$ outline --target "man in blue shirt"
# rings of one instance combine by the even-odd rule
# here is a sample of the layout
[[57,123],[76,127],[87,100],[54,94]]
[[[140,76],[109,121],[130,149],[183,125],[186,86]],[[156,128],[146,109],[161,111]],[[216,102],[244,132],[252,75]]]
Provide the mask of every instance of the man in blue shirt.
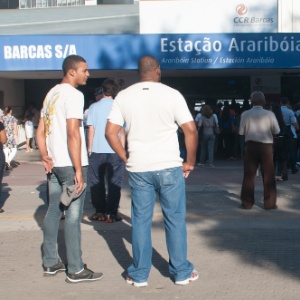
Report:
[[[106,79],[102,85],[103,93],[103,98],[99,101],[91,105],[88,112],[87,122],[87,126],[89,126],[88,141],[89,169],[89,182],[91,190],[91,197],[92,203],[95,209],[95,213],[89,219],[103,221],[111,223],[118,221],[123,220],[118,214],[118,210],[121,193],[121,188],[125,167],[124,163],[109,145],[105,137],[105,131],[108,114],[109,114],[112,106],[114,97],[117,95],[118,89],[118,85],[111,79]],[[123,145],[125,144],[125,136],[124,129],[121,129],[119,136]]]
[[294,174],[298,172],[298,170],[296,166],[296,147],[297,137],[296,130],[300,130],[299,129],[297,121],[295,114],[292,110],[287,107],[289,103],[289,102],[288,98],[284,97],[281,100],[281,108],[284,121],[287,127],[287,131],[291,133],[290,134],[288,145],[288,152],[291,169],[292,174]]

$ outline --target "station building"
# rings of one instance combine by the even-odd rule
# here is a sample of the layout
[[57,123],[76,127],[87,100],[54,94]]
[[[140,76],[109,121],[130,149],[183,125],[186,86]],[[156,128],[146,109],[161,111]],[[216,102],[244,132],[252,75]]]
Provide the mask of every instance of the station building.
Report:
[[162,71],[162,82],[174,87],[183,93],[191,109],[201,102],[248,99],[253,90],[263,90],[268,101],[278,101],[282,95],[287,96],[293,104],[300,101],[300,1],[296,0],[211,0],[207,1],[189,0],[137,0],[139,7],[139,23],[138,34],[73,35],[4,35],[0,37],[0,109],[8,105],[13,107],[16,116],[22,116],[26,105],[33,101],[40,107],[46,93],[54,84],[59,82],[62,76],[61,69],[62,62],[67,55],[78,54],[87,59],[91,76],[86,87],[82,87],[87,102],[93,95],[93,89],[99,85],[102,79],[113,77],[123,89],[138,80],[136,69],[138,59],[145,54],[153,55],[159,60]]

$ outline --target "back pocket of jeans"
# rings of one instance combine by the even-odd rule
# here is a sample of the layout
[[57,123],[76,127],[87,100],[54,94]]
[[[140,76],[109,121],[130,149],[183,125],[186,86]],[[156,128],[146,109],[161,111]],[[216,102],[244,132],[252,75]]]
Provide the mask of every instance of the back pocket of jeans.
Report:
[[160,178],[160,182],[161,186],[171,186],[176,184],[177,182],[177,174],[178,174],[176,169],[168,169],[159,173]]

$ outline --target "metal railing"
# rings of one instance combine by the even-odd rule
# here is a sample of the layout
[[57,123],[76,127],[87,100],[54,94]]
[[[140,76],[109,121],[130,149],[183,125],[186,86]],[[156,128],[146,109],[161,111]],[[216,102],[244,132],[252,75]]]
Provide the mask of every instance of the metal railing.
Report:
[[19,7],[20,9],[33,8],[39,8],[56,7],[75,6],[80,6],[85,5],[85,0],[19,0]]

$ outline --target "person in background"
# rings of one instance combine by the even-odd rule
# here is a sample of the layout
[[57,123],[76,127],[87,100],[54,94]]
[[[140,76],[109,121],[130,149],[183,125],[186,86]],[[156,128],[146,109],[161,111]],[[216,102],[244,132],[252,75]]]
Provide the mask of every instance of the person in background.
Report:
[[[113,79],[107,79],[103,82],[102,89],[101,88],[103,97],[91,106],[89,110],[86,124],[89,128],[88,141],[89,169],[88,175],[91,194],[91,199],[95,212],[89,219],[94,220],[103,221],[109,223],[117,222],[123,219],[118,213],[121,194],[121,189],[125,167],[124,163],[122,160],[109,145],[105,137],[105,130],[108,116],[111,110],[114,99],[118,92],[118,85]],[[119,134],[123,147],[125,147],[125,133],[122,127]]]
[[[280,104],[274,102],[271,106],[271,110],[275,115],[279,125],[280,129],[280,130],[279,134],[274,136],[274,155],[275,169],[278,169],[276,173],[278,176],[277,180],[281,181],[284,180],[288,180],[288,171],[287,167],[288,157],[288,149],[287,144],[288,146],[289,139],[286,135],[286,126],[284,122],[281,109]],[[280,166],[280,170],[279,170],[278,166]]]
[[[194,118],[197,129],[198,128],[198,143],[196,157],[196,161],[199,166],[203,166],[202,165],[200,161],[201,155],[201,151],[202,147],[201,146],[203,133],[199,131],[203,129],[198,127],[198,126],[200,118],[201,118],[202,114],[202,108],[205,106],[202,106],[200,112],[198,113],[197,114],[195,118]],[[216,126],[219,128],[218,109],[216,109],[217,111],[212,114],[215,119]],[[220,106],[220,103],[217,107],[217,108],[221,108],[222,107],[222,103]],[[215,147],[214,152],[217,152],[217,150]],[[207,152],[206,150],[206,155],[205,160],[207,157]],[[216,140],[215,138],[215,143],[213,144],[216,144]],[[207,151],[207,148],[206,149]]]
[[18,139],[18,135],[17,120],[13,115],[12,117],[12,109],[10,106],[6,106],[4,110],[4,115],[2,116],[2,120],[5,130],[7,138],[7,142],[5,143],[3,147],[5,155],[5,169],[8,170],[13,170],[12,165],[11,167],[11,162],[14,158],[17,152]]
[[203,105],[201,112],[201,116],[199,120],[198,125],[199,129],[202,125],[203,127],[201,141],[201,150],[200,161],[199,165],[203,167],[205,166],[206,154],[208,149],[208,159],[209,167],[214,167],[214,144],[215,140],[214,127],[218,125],[213,115],[213,111],[209,105],[205,105],[204,107]]
[[[3,145],[7,142],[7,137],[6,135],[4,126],[1,120],[0,121],[0,198],[1,200],[2,192],[2,182],[4,170],[5,164],[5,157],[3,149]],[[1,214],[2,212],[3,214],[4,210],[1,206],[0,211]]]
[[235,138],[234,134],[234,115],[230,113],[230,109],[228,101],[225,101],[221,116],[219,120],[219,124],[221,131],[221,135],[223,139],[225,158],[229,159],[230,160],[235,160],[234,151]]
[[[63,62],[62,66],[64,75],[62,81],[51,89],[47,94],[44,101],[37,133],[38,145],[45,171],[49,179],[49,206],[43,224],[43,262],[44,276],[53,276],[60,272],[66,272],[66,283],[92,282],[103,278],[103,274],[91,271],[82,261],[81,238],[81,230],[80,226],[82,218],[86,189],[88,159],[82,122],[83,116],[84,98],[82,93],[76,89],[80,85],[85,85],[89,75],[88,66],[85,59],[77,55],[69,55]],[[59,258],[57,247],[60,222],[63,210],[65,211],[64,232],[66,251],[68,261],[67,268]],[[65,206],[61,201],[65,196],[72,197],[73,201]]]
[[27,115],[25,121],[25,126],[26,144],[26,153],[31,152],[33,151],[33,147],[32,149],[31,145],[34,134],[34,128],[32,120],[32,115],[28,114]]
[[296,133],[297,133],[297,137],[296,154],[296,163],[299,168],[300,162],[300,103],[297,103],[294,107],[293,109],[295,113],[295,117],[296,117],[299,129],[298,129]]
[[[155,202],[158,193],[163,213],[167,246],[169,257],[169,272],[176,285],[186,285],[190,282],[197,280],[199,276],[192,263],[187,260],[187,235],[185,219],[186,215],[186,198],[184,181],[194,169],[198,137],[195,123],[184,98],[178,91],[160,83],[161,71],[157,59],[152,56],[144,56],[139,60],[138,67],[140,78],[139,82],[118,93],[111,110],[106,127],[106,137],[113,150],[119,155],[126,164],[129,176],[129,183],[131,188],[132,214],[132,240],[133,262],[127,269],[126,283],[139,287],[148,286],[147,282],[151,267],[152,253],[151,227]],[[184,163],[180,156],[177,132],[179,125],[184,132],[187,151],[187,159]],[[125,130],[127,135],[128,155],[119,138],[118,134],[124,123],[126,124]]]
[[298,173],[298,169],[296,163],[296,148],[297,138],[296,131],[299,130],[299,129],[296,117],[294,112],[289,108],[288,109],[289,103],[289,101],[287,97],[282,97],[281,100],[281,108],[284,122],[285,122],[286,127],[287,135],[289,138],[287,141],[289,160],[290,167],[291,169],[291,173],[294,174]]
[[95,101],[93,99],[89,100],[88,105],[84,112],[83,121],[84,128],[85,130],[85,134],[86,144],[88,144],[88,135],[89,125],[88,127],[86,123],[87,123],[88,112],[90,107],[94,102],[97,102],[102,99],[103,95],[103,91],[102,87],[97,87],[96,89],[95,87],[94,93]]
[[276,117],[273,112],[264,109],[265,101],[265,97],[263,93],[259,91],[251,93],[251,98],[252,108],[242,113],[239,130],[239,134],[245,136],[245,144],[246,142],[244,157],[244,174],[241,191],[241,195],[242,209],[251,209],[253,206],[255,201],[254,196],[254,183],[257,170],[259,165],[262,173],[264,190],[264,208],[267,210],[277,208],[276,202],[277,196],[276,184],[273,157],[273,135],[279,134],[280,130]]

